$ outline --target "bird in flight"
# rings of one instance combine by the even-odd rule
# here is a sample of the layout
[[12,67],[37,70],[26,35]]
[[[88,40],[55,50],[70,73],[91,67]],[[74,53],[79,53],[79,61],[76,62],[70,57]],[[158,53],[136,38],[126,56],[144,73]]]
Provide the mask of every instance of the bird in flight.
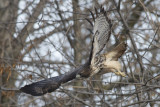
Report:
[[62,85],[61,84],[65,83],[74,79],[78,76],[83,77],[87,77],[85,78],[91,77],[95,75],[101,71],[101,69],[109,69],[109,70],[117,75],[121,76],[125,76],[125,73],[121,71],[121,65],[117,58],[120,58],[122,56],[126,49],[126,45],[125,42],[122,42],[110,51],[109,52],[105,52],[105,49],[104,49],[108,42],[110,38],[112,25],[111,22],[111,21],[108,17],[106,12],[102,6],[101,5],[99,13],[95,7],[96,18],[92,12],[90,12],[93,18],[94,24],[89,20],[88,19],[86,20],[93,25],[93,36],[91,49],[90,53],[89,60],[87,60],[85,64],[82,65],[74,70],[70,72],[65,73],[65,74],[54,77],[53,77],[46,79],[27,85],[23,86],[25,87],[20,88],[20,92],[21,91],[25,93],[30,94],[34,96],[40,96],[54,91],[60,87]]
[[109,70],[117,75],[122,76],[126,76],[124,72],[121,72],[121,65],[117,58],[120,58],[122,56],[126,49],[127,44],[126,46],[125,42],[121,42],[120,44],[110,51],[109,52],[105,52],[104,49],[108,42],[110,38],[112,25],[111,21],[107,15],[107,14],[103,7],[101,5],[100,10],[99,14],[96,8],[95,9],[96,15],[96,19],[92,12],[90,12],[92,16],[94,21],[94,26],[90,20],[86,20],[89,21],[93,27],[93,34],[92,47],[91,49],[89,61],[90,65],[90,72],[88,73],[82,71],[81,73],[80,71],[80,75],[85,77],[92,76],[98,73],[102,69],[109,69]]

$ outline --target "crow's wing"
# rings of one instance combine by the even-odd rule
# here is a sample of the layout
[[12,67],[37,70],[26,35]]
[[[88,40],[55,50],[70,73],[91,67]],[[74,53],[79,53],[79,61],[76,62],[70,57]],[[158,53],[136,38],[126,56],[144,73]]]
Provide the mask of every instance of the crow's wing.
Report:
[[72,71],[59,76],[54,77],[42,80],[43,81],[36,82],[29,85],[25,85],[24,87],[20,88],[21,91],[25,93],[30,94],[34,96],[39,96],[43,95],[47,93],[50,93],[54,91],[63,83],[65,83],[72,80],[76,78],[77,73],[84,71],[85,72],[90,72],[85,70],[89,70],[89,64],[87,61],[85,64],[79,67]]
[[33,95],[34,96],[40,96],[46,93],[49,93],[57,89],[57,87],[58,89],[61,83],[60,82],[60,77],[62,76],[56,76],[58,77],[54,77],[47,79],[37,82],[33,83],[29,85],[26,85],[20,89],[22,92]]

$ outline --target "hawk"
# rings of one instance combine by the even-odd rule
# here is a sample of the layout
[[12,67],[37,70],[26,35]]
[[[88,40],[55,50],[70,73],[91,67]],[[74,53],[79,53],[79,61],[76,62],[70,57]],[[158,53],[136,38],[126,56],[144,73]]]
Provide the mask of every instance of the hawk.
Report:
[[89,77],[94,75],[101,71],[101,69],[108,69],[112,72],[116,74],[116,75],[125,76],[125,73],[121,72],[121,65],[117,58],[120,58],[122,56],[126,49],[126,45],[125,42],[122,42],[109,52],[105,52],[104,48],[109,40],[110,38],[111,33],[111,29],[112,25],[110,20],[107,15],[106,12],[102,6],[100,7],[100,11],[99,13],[95,7],[96,16],[95,18],[92,12],[91,12],[94,22],[94,26],[91,21],[87,19],[93,26],[93,37],[91,49],[89,59],[86,63],[77,68],[72,71],[59,76],[53,77],[46,79],[27,85],[23,86],[25,87],[20,88],[20,92],[21,91],[25,93],[30,94],[34,96],[40,96],[54,91],[60,87],[62,85],[61,84],[65,83],[74,79],[79,75],[82,77]]
[[125,76],[125,73],[123,72],[121,72],[121,65],[117,58],[120,58],[122,56],[126,49],[126,45],[125,42],[121,42],[120,44],[110,51],[106,53],[102,53],[106,51],[105,50],[104,47],[106,46],[108,41],[109,41],[111,33],[111,30],[112,26],[111,21],[108,17],[106,13],[107,12],[103,10],[105,9],[101,6],[100,11],[99,13],[95,7],[96,17],[95,19],[94,16],[92,12],[90,12],[92,16],[94,21],[94,26],[90,20],[86,20],[93,25],[93,34],[92,47],[91,49],[89,62],[90,64],[90,73],[82,72],[80,72],[80,74],[83,78],[84,77],[92,76],[98,73],[102,69],[109,69],[109,71],[110,71],[116,74],[116,75]]

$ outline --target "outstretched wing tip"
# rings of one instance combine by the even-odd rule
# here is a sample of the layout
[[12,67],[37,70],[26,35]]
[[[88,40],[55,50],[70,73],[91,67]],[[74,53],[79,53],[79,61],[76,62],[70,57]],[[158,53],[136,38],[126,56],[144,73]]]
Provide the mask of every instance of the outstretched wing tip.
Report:
[[45,94],[48,93],[52,92],[58,88],[59,88],[60,84],[60,82],[58,78],[59,77],[54,77],[50,78],[36,82],[28,85],[23,86],[25,87],[20,88],[20,92],[21,91],[25,93],[30,94],[34,96],[40,96]]
[[[42,89],[41,92],[36,90],[36,86],[33,84],[35,83],[29,85],[25,85],[25,86],[20,88],[19,90],[22,92],[27,93],[25,94],[29,94],[33,96],[40,96],[46,94],[42,92]],[[41,89],[40,87],[39,89]],[[38,89],[38,88],[37,87],[37,89]]]
[[30,94],[33,96],[39,96],[44,95],[44,94],[53,92],[60,87],[61,83],[65,83],[71,80],[75,79],[76,76],[78,71],[79,71],[80,68],[75,69],[74,71],[70,72],[67,73],[62,75],[49,78],[43,80],[27,85],[26,85],[18,90],[20,90],[20,91],[25,93]]

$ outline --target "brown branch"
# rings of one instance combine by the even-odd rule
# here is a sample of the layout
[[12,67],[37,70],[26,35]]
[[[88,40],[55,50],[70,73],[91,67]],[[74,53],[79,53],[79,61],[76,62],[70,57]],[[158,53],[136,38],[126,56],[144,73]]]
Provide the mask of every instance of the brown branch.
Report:
[[85,105],[90,106],[88,107],[92,107],[93,106],[87,103],[81,99],[70,93],[63,89],[60,89],[64,92],[66,92],[64,93],[71,97]]
[[[45,0],[41,0],[33,10],[33,12],[31,16],[29,17],[28,21],[31,21],[39,18],[37,17],[42,13],[43,9],[48,1],[48,0],[43,1]],[[24,43],[25,43],[25,41],[28,36],[28,31],[29,33],[31,29],[32,30],[34,23],[27,23],[23,29],[21,31],[18,36],[19,40],[19,42]]]
[[138,104],[143,103],[156,102],[160,101],[160,99],[157,99],[153,100],[146,100],[140,101],[130,104],[124,106],[122,107],[127,107]]
[[0,91],[11,91],[20,92],[19,89],[13,88],[6,88],[2,86],[0,86]]

